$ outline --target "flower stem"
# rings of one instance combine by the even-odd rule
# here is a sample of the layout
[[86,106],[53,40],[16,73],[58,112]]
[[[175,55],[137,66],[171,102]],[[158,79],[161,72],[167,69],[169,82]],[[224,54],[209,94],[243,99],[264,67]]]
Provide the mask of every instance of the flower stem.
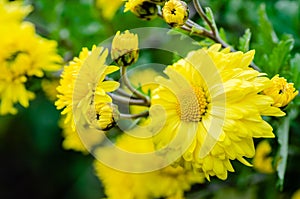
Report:
[[213,35],[216,36],[218,36],[218,31],[211,21],[209,19],[206,14],[205,14],[199,1],[200,0],[193,0],[193,3],[196,10],[200,16],[207,24],[211,30]]
[[[200,16],[207,24],[210,30],[208,30],[200,25],[189,19],[187,20],[183,26],[179,27],[182,30],[186,31],[191,35],[193,35],[210,39],[217,43],[220,43],[224,49],[225,48],[230,47],[231,52],[235,52],[237,51],[228,44],[220,37],[219,32],[216,26],[207,16],[203,10],[199,0],[193,0],[193,3],[195,8],[197,12]],[[253,61],[249,66],[258,71],[262,71],[261,70]],[[157,15],[163,19],[161,12],[160,11]]]
[[145,104],[150,104],[150,102],[149,98],[140,92],[132,86],[127,76],[127,72],[126,67],[122,66],[121,65],[120,69],[122,80],[125,86],[135,95],[139,98],[143,100]]
[[[195,8],[197,12],[204,21],[206,22],[210,29],[212,34],[208,34],[208,37],[216,42],[221,44],[224,48],[229,47],[230,47],[231,51],[233,52],[237,51],[234,49],[228,44],[223,40],[222,39],[219,34],[218,30],[216,26],[207,16],[203,10],[201,5],[199,1],[200,0],[193,0],[193,3]],[[255,65],[253,61],[249,66],[258,71],[262,71],[261,70],[257,65]]]
[[119,95],[123,96],[124,97],[135,99],[140,99],[136,97],[131,95],[121,88],[118,88],[115,92]]
[[150,103],[146,102],[142,99],[129,98],[124,96],[119,95],[112,93],[108,93],[109,96],[114,100],[121,103],[131,105],[138,105],[143,106],[150,107]]
[[145,117],[149,116],[149,111],[145,111],[137,114],[128,114],[120,113],[119,117],[122,119],[136,119],[141,117]]

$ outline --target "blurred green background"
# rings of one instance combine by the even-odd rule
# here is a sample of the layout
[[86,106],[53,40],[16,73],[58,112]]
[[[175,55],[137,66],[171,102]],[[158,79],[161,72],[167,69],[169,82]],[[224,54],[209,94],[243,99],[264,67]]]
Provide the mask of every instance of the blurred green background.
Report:
[[[0,174],[0,198],[7,199],[21,198],[64,199],[98,199],[104,197],[103,188],[98,179],[94,176],[92,164],[93,157],[76,152],[64,150],[61,145],[63,139],[58,124],[60,113],[42,91],[38,91],[36,99],[31,102],[28,109],[19,108],[19,113],[15,116],[0,116],[0,155],[1,159]],[[38,33],[47,38],[55,40],[59,43],[59,52],[67,61],[78,55],[82,47],[90,47],[114,35],[116,31],[148,26],[161,27],[168,27],[160,18],[152,21],[142,21],[130,13],[123,13],[123,8],[119,9],[111,21],[102,19],[100,11],[96,9],[92,0],[29,0],[25,3],[34,5],[34,10],[27,19],[35,24]],[[293,192],[300,188],[300,118],[298,117],[291,123],[290,140],[290,146],[287,170],[283,191],[276,186],[277,182],[276,173],[268,175],[259,173],[253,169],[234,162],[235,173],[230,173],[226,182],[214,178],[211,183],[193,186],[192,192],[187,194],[188,198],[270,198],[290,198]],[[271,0],[267,1],[231,0],[207,1],[201,1],[203,5],[211,7],[214,13],[218,26],[225,29],[228,43],[236,45],[239,37],[244,33],[245,29],[250,28],[254,42],[256,38],[256,33],[260,31],[258,25],[258,11],[261,4],[265,3],[268,16],[274,27],[275,31],[279,37],[284,34],[291,34],[295,40],[292,55],[300,51],[300,0]],[[191,10],[191,18],[197,20],[195,13]],[[161,60],[161,64],[170,62],[170,60]],[[153,61],[154,57],[148,56],[149,62]]]

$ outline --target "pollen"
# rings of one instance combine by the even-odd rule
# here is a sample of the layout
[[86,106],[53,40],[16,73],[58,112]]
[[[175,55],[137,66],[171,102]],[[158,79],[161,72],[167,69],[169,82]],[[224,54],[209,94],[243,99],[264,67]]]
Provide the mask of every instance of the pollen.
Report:
[[195,86],[192,90],[184,90],[177,96],[177,100],[178,102],[176,108],[177,113],[182,121],[191,122],[200,122],[207,111],[208,101],[204,91],[203,92],[203,88]]

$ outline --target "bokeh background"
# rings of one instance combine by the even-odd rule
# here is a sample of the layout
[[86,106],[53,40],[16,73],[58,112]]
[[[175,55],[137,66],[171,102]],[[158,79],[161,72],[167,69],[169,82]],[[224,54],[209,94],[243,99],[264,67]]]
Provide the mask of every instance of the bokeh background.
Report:
[[[29,108],[25,109],[20,106],[18,115],[0,116],[0,199],[26,198],[54,199],[98,199],[104,197],[103,188],[100,181],[95,177],[92,165],[93,157],[77,152],[63,149],[61,130],[58,125],[59,112],[38,85],[35,89],[37,96],[35,100],[31,101]],[[90,47],[112,36],[118,31],[140,27],[168,27],[160,18],[150,21],[142,21],[129,12],[123,13],[123,7],[119,8],[112,19],[105,18],[93,0],[27,0],[25,4],[32,4],[35,10],[25,19],[34,23],[38,33],[44,37],[58,41],[59,51],[66,62],[79,54],[82,47]],[[214,179],[209,183],[194,186],[191,192],[187,193],[187,198],[223,198],[290,198],[295,191],[300,188],[300,118],[296,117],[291,123],[288,163],[284,184],[281,189],[277,185],[277,174],[263,174],[250,167],[246,167],[237,162],[234,162],[235,173],[230,173],[227,181]],[[217,24],[225,30],[227,39],[230,44],[236,45],[239,37],[244,33],[245,29],[249,28],[255,41],[256,32],[260,31],[258,25],[259,16],[258,11],[261,4],[265,4],[267,13],[277,35],[289,34],[293,35],[295,42],[292,54],[300,52],[300,0],[231,0],[209,1],[201,1],[204,6],[209,6],[213,10]],[[143,58],[150,62],[159,59],[161,63],[170,63],[169,57],[156,54],[147,56],[147,53]],[[196,13],[191,9],[190,16],[197,21]],[[109,9],[110,3],[108,4],[101,9]],[[276,147],[276,141],[272,145]]]

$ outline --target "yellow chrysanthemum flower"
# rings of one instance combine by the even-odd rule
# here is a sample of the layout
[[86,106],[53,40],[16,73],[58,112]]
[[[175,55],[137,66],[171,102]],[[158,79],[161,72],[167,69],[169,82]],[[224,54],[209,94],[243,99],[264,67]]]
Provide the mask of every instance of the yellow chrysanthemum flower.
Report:
[[146,0],[128,0],[125,5],[124,13],[125,12],[130,11],[138,17],[142,19],[149,20],[150,20],[156,17],[158,12],[158,9],[156,4]]
[[32,6],[28,5],[26,6],[22,4],[24,4],[23,1],[11,1],[13,2],[6,0],[0,0],[0,24],[20,23],[21,23],[24,18],[32,11]]
[[[63,145],[67,148],[71,148],[80,150],[84,149],[78,140],[86,139],[82,136],[79,138],[79,131],[83,130],[76,128],[77,126],[83,128],[87,125],[91,128],[86,128],[82,131],[85,131],[85,137],[87,131],[93,131],[90,129],[102,129],[103,127],[108,128],[113,123],[113,108],[111,105],[112,99],[107,94],[107,92],[111,92],[117,89],[120,83],[113,81],[104,81],[105,76],[119,69],[118,67],[104,65],[108,54],[108,51],[100,47],[93,46],[91,53],[87,48],[83,48],[78,57],[76,57],[68,64],[70,65],[64,67],[64,70],[61,76],[60,84],[57,88],[58,93],[59,91],[58,99],[55,103],[58,109],[63,109],[61,115],[65,115],[65,123],[68,127],[72,127],[72,130],[65,130],[67,137],[65,141],[69,143]],[[73,138],[75,142],[71,142]],[[94,134],[93,132],[89,134]]]
[[164,19],[170,26],[175,27],[184,25],[185,21],[188,19],[189,11],[187,5],[184,1],[178,0],[170,0],[166,2],[162,10],[162,14]]
[[265,141],[261,141],[257,146],[255,155],[253,159],[253,167],[262,173],[273,173],[274,171],[272,164],[273,158],[267,156],[271,153],[272,149],[268,141],[264,140]]
[[[184,191],[190,190],[192,184],[204,182],[204,178],[199,176],[195,176],[193,172],[189,170],[185,170],[184,168],[179,166],[177,167],[168,166],[162,169],[156,171],[144,173],[129,173],[116,170],[96,160],[94,165],[97,175],[104,185],[106,194],[108,199],[136,199],[134,198],[143,199],[161,198],[160,197],[171,199],[180,199],[184,198]],[[129,132],[119,137],[116,143],[117,146],[129,152],[140,153],[145,153],[154,151],[153,143],[151,139],[140,139],[133,137],[128,134],[134,134],[138,135],[137,129],[134,129]],[[112,158],[120,164],[138,164],[130,162],[124,157],[120,157],[112,156]],[[99,154],[100,157],[103,154]]]
[[62,58],[56,54],[56,49],[57,43],[54,41],[47,40],[36,35],[34,25],[28,22],[21,22],[32,9],[32,6],[24,6],[22,1],[9,2],[5,0],[1,0],[0,3],[0,63],[1,70],[0,79],[0,115],[9,114],[17,114],[17,109],[13,106],[18,103],[24,107],[29,107],[29,101],[35,97],[33,92],[27,90],[25,84],[31,76],[43,77],[44,71],[54,71],[60,69],[60,63],[62,62]]
[[17,114],[17,109],[13,106],[19,102],[24,107],[29,107],[29,101],[33,99],[35,95],[26,89],[25,84],[31,76],[43,77],[45,71],[56,71],[61,68],[62,59],[56,52],[57,43],[54,41],[48,40],[36,35],[34,25],[28,22],[24,22],[19,24],[18,23],[6,24],[7,25],[0,24],[0,66],[1,70],[0,79],[0,97],[1,101],[0,108],[0,115],[9,114]]
[[138,38],[137,34],[130,33],[127,29],[124,33],[120,34],[120,31],[118,31],[113,39],[112,43],[111,56],[114,61],[120,66],[128,66],[136,62],[138,58],[139,54],[138,43]]
[[125,1],[121,0],[112,0],[114,1],[108,0],[96,0],[95,3],[96,7],[101,10],[101,14],[105,19],[110,20],[113,18],[116,12],[120,7],[123,3]]
[[[253,142],[253,138],[258,137],[274,137],[271,126],[261,118],[264,116],[282,116],[286,114],[278,108],[272,107],[273,99],[260,93],[270,85],[270,80],[262,74],[248,67],[252,60],[254,55],[254,51],[250,51],[246,53],[239,52],[231,53],[229,48],[219,51],[222,45],[214,45],[208,49],[202,49],[190,52],[187,57],[166,68],[165,72],[169,79],[161,77],[156,80],[161,86],[157,89],[153,91],[152,104],[150,111],[150,116],[155,118],[159,115],[166,115],[166,119],[165,123],[154,139],[157,148],[162,148],[168,145],[171,140],[175,140],[170,150],[178,151],[178,155],[182,154],[182,159],[180,162],[185,165],[191,165],[194,171],[202,175],[203,173],[208,180],[210,176],[216,176],[221,179],[227,179],[227,171],[234,171],[230,161],[236,159],[248,166],[251,166],[243,157],[252,158],[255,153]],[[163,107],[159,110],[155,107]]]
[[272,83],[272,85],[268,88],[263,91],[266,95],[270,96],[274,99],[274,103],[273,106],[278,107],[283,107],[287,105],[290,102],[297,96],[299,92],[294,88],[294,84],[292,83],[288,83],[286,79],[282,77],[278,77],[280,76],[278,74],[271,79]]

